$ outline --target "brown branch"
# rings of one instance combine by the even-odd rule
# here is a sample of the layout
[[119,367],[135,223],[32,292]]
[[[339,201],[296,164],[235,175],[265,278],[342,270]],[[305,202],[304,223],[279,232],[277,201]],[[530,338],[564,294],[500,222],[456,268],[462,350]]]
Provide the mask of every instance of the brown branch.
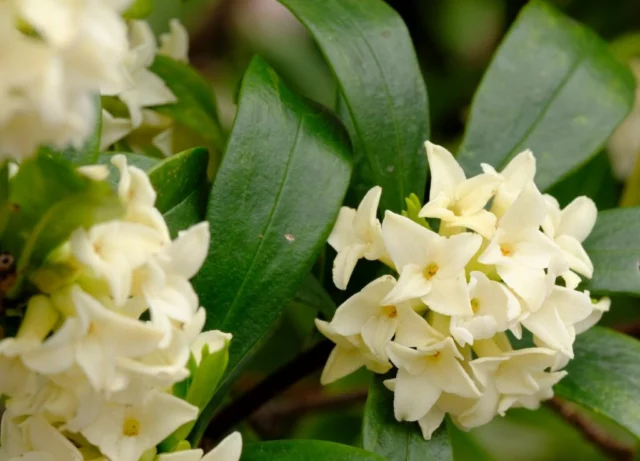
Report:
[[282,367],[220,411],[208,426],[206,434],[208,439],[217,440],[259,409],[267,402],[300,380],[322,368],[325,363],[332,348],[333,344],[327,340],[323,340]]
[[633,448],[622,444],[615,440],[595,426],[590,420],[580,413],[570,405],[556,397],[546,402],[549,406],[570,424],[582,433],[583,437],[594,445],[602,452],[612,459],[622,461],[629,461],[633,460],[635,454]]

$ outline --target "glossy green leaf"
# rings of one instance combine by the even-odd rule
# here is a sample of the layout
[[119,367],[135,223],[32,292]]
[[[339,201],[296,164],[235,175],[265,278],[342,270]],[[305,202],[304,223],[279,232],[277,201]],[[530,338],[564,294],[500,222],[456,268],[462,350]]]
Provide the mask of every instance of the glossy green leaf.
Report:
[[161,213],[165,213],[185,200],[195,190],[207,185],[207,175],[208,153],[206,149],[196,148],[179,153],[153,165],[147,172],[157,194],[155,206]]
[[595,227],[583,244],[594,265],[594,272],[593,277],[588,284],[588,288],[593,292],[600,294],[625,294],[640,295],[640,207],[609,210],[599,213]]
[[312,274],[308,274],[305,279],[299,287],[292,301],[294,303],[303,305],[316,311],[322,314],[325,319],[331,319],[337,307],[329,294],[318,280]]
[[163,80],[178,100],[176,103],[153,107],[155,111],[173,118],[176,122],[192,130],[208,142],[218,151],[222,151],[224,143],[224,136],[217,113],[215,97],[212,85],[205,80],[191,67],[166,56],[157,55],[150,69]]
[[555,386],[555,392],[557,396],[577,403],[609,418],[640,438],[640,360],[640,342],[633,338],[602,327],[596,327],[578,336],[574,345],[575,359],[569,362],[566,368],[568,375]]
[[384,461],[384,458],[372,453],[356,448],[331,442],[308,440],[281,440],[261,443],[247,444],[243,449],[241,461],[301,461]]
[[634,79],[628,69],[613,57],[606,44],[592,32],[541,1],[533,1],[524,7],[493,59],[474,98],[467,128],[458,158],[467,173],[479,173],[481,161],[500,169],[516,154],[528,148],[534,152],[538,162],[536,182],[541,189],[546,189],[577,168],[595,154],[631,108],[634,97]]
[[338,82],[348,115],[347,125],[355,148],[356,160],[355,181],[364,187],[356,192],[359,200],[372,185],[380,185],[384,191],[381,201],[382,208],[400,212],[404,206],[404,199],[413,192],[421,198],[424,194],[427,167],[423,144],[429,134],[429,122],[426,90],[407,29],[399,15],[382,0],[327,0],[323,1],[295,0],[279,0],[297,16],[315,38]]
[[[212,239],[208,258],[194,281],[195,287],[207,312],[207,328],[216,328],[233,334],[226,382],[230,381],[240,370],[240,364],[268,332],[308,272],[324,244],[339,210],[349,181],[350,165],[348,141],[340,126],[326,113],[307,103],[291,91],[262,59],[256,58],[251,63],[242,82],[239,108],[226,152],[211,192],[207,213],[211,228]],[[209,408],[200,427],[201,431],[213,408]]]
[[452,422],[450,418],[447,418],[446,423],[446,429],[449,435],[451,445],[453,449],[453,459],[456,461],[494,461],[494,459],[476,440],[473,434],[461,430]]
[[118,197],[107,183],[93,181],[78,173],[68,161],[62,158],[41,154],[35,157],[22,162],[17,174],[10,179],[9,186],[9,206],[10,212],[6,228],[0,239],[4,250],[18,257],[17,269],[21,277],[26,275],[31,266],[42,263],[47,254],[67,239],[74,230],[80,227],[86,228],[96,223],[117,217],[123,212]]
[[418,422],[399,422],[395,419],[393,409],[393,393],[383,385],[384,376],[374,376],[370,389],[366,405],[363,426],[363,447],[384,457],[389,461],[453,461],[452,449],[447,430],[444,425],[436,431],[430,441],[424,440]]

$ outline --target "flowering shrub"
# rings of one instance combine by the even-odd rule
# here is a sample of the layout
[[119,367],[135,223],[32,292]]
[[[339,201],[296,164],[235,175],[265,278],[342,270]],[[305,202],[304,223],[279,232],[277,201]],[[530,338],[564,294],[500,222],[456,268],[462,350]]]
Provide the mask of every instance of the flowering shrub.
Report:
[[[633,116],[609,139],[633,107],[634,76],[596,35],[542,0],[528,2],[499,46],[469,108],[464,135],[452,152],[431,142],[427,90],[409,33],[399,15],[384,0],[279,0],[297,19],[282,10],[266,17],[301,22],[316,43],[331,72],[330,99],[308,90],[315,81],[286,83],[264,57],[253,57],[245,69],[234,106],[224,111],[234,123],[221,122],[213,86],[190,64],[189,33],[175,18],[157,38],[147,19],[155,7],[152,0],[0,0],[0,332],[0,461],[404,461],[484,458],[482,434],[499,415],[509,418],[515,408],[538,409],[544,402],[601,449],[629,458],[636,446],[612,444],[622,430],[640,438],[638,340],[597,324],[606,312],[636,303],[640,292],[639,208],[606,209],[617,203],[636,205],[638,166],[628,179],[622,201],[603,146],[610,145],[618,178],[633,161]],[[351,437],[332,419],[330,434],[310,431],[301,414],[354,403],[359,436]],[[272,398],[309,375],[282,410]],[[363,367],[374,373],[323,389]],[[605,176],[612,187],[596,183]]]
[[[343,206],[329,241],[337,253],[333,268],[334,284],[344,290],[359,258],[378,260],[388,265],[398,276],[385,275],[373,281],[339,307],[331,321],[316,320],[317,328],[336,345],[324,369],[322,380],[328,384],[363,366],[376,373],[385,373],[396,365],[398,374],[384,384],[394,392],[394,410],[397,421],[418,421],[425,439],[429,439],[448,413],[456,424],[466,430],[488,423],[497,413],[503,415],[511,407],[539,408],[540,401],[553,397],[552,387],[567,374],[561,370],[574,355],[573,346],[576,336],[594,325],[610,307],[610,299],[592,300],[588,291],[577,291],[581,276],[591,279],[594,265],[581,245],[595,224],[597,211],[592,199],[580,196],[562,210],[551,195],[542,195],[534,184],[535,158],[529,150],[518,154],[499,174],[491,165],[482,164],[485,172],[468,179],[450,152],[427,141],[426,148],[432,179],[429,200],[415,216],[386,212],[382,226],[376,216],[382,190],[377,186],[367,193],[357,210]],[[533,334],[534,347],[514,348],[507,333],[522,341],[524,328]],[[438,229],[436,233],[425,218],[429,218]],[[415,196],[407,201],[411,207],[418,200]]]

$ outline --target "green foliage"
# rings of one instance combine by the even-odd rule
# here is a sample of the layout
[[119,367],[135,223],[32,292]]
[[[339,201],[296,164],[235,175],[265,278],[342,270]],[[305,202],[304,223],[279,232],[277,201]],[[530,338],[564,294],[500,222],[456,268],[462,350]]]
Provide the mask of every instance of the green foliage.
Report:
[[292,302],[305,306],[314,310],[324,316],[325,319],[331,319],[336,309],[335,303],[322,285],[313,275],[309,274],[299,287]]
[[[330,231],[343,199],[349,181],[350,169],[349,148],[341,129],[328,114],[310,105],[288,89],[273,70],[261,59],[255,57],[246,73],[242,85],[238,112],[223,161],[213,186],[207,210],[207,219],[211,225],[212,239],[208,258],[193,284],[207,310],[207,327],[233,333],[226,382],[232,380],[256,345],[268,332],[310,269]],[[214,408],[208,408],[197,425],[194,440],[198,439]]]
[[430,134],[426,90],[406,26],[395,12],[381,0],[328,0],[321,2],[302,0],[279,0],[299,18],[316,40],[338,82],[346,110],[341,116],[349,130],[355,150],[355,200],[359,201],[371,186],[380,185],[384,191],[381,201],[381,208],[400,212],[404,206],[404,199],[412,193],[423,196],[427,167],[423,144]]
[[556,394],[563,398],[577,403],[609,418],[640,438],[640,365],[638,361],[640,354],[640,342],[630,337],[602,327],[595,327],[577,337],[574,345],[575,359],[570,361],[566,369],[568,374],[555,388]]
[[595,227],[583,244],[594,265],[594,274],[587,287],[595,293],[604,294],[623,294],[640,295],[640,249],[638,245],[638,237],[640,233],[640,208],[615,209],[599,213]]
[[360,449],[329,442],[306,440],[284,440],[278,441],[250,444],[244,447],[241,461],[270,461],[276,459],[279,461],[298,461],[302,460],[309,461],[383,461],[385,458],[379,456]]
[[217,152],[222,152],[224,144],[225,137],[220,124],[217,112],[216,101],[212,86],[188,65],[174,60],[165,56],[157,55],[150,69],[161,78],[176,97],[177,103],[154,107],[154,111],[169,116],[179,124],[188,128],[198,135]]
[[632,107],[634,80],[629,70],[614,58],[604,42],[588,29],[571,20],[544,2],[534,0],[524,8],[495,55],[474,98],[467,128],[458,159],[468,174],[480,172],[480,163],[487,163],[499,169],[521,150],[532,149],[537,159],[536,183],[543,190],[552,185],[595,155],[607,138]]
[[[0,238],[2,249],[17,257],[17,270],[20,277],[26,276],[32,267],[41,264],[52,250],[68,239],[72,232],[79,227],[87,228],[97,223],[118,217],[123,212],[119,200],[108,184],[91,180],[78,173],[70,162],[60,157],[41,154],[23,162],[18,172],[9,182],[8,206],[9,210],[6,227]],[[15,293],[21,284],[13,288]]]
[[393,393],[386,388],[383,383],[385,377],[375,376],[370,388],[365,411],[363,426],[363,447],[384,457],[389,461],[453,461],[452,449],[447,430],[444,426],[435,433],[430,441],[425,441],[423,437],[417,422],[399,422],[395,419],[393,409]]
[[154,6],[154,0],[135,0],[127,10],[123,13],[123,17],[127,19],[144,19],[152,13]]

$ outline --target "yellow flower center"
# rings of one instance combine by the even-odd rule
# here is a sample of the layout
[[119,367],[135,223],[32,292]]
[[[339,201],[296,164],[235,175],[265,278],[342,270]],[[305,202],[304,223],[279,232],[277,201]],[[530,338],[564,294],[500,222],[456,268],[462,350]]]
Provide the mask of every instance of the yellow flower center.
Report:
[[476,313],[478,310],[480,306],[480,303],[478,299],[476,298],[472,298],[470,301],[471,307],[473,312]]
[[501,244],[500,247],[501,252],[503,256],[508,257],[512,255],[513,251],[513,249],[511,245],[507,244]]
[[396,318],[398,314],[396,306],[390,305],[388,306],[383,306],[382,308],[383,314],[389,318]]
[[439,269],[439,268],[438,264],[432,262],[432,263],[428,264],[424,270],[424,276],[427,280],[431,280],[437,273]]
[[135,418],[130,417],[125,419],[122,430],[123,435],[127,437],[137,437],[140,433],[140,421]]

